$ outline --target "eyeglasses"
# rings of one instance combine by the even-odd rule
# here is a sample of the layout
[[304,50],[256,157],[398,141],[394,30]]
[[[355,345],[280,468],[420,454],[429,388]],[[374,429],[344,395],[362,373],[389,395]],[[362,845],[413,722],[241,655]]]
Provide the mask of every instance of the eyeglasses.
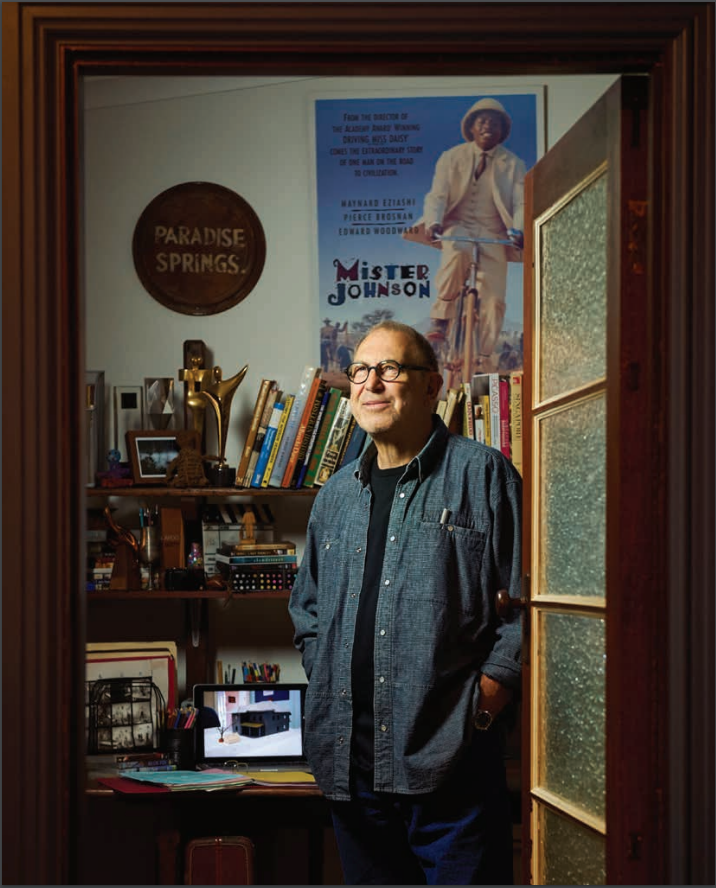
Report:
[[397,379],[404,370],[410,369],[414,370],[431,371],[429,367],[418,365],[403,364],[390,360],[380,361],[377,365],[370,366],[357,362],[352,363],[345,368],[344,372],[350,381],[355,384],[362,384],[368,379],[371,370],[375,370],[377,377],[383,381],[393,381]]

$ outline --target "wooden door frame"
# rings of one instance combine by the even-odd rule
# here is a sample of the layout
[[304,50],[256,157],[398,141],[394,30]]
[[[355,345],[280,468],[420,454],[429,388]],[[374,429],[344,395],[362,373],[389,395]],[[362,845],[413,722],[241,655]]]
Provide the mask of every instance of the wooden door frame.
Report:
[[[655,555],[662,570],[653,601],[664,613],[658,638],[644,640],[643,657],[662,642],[670,654],[655,677],[658,721],[671,725],[656,755],[652,788],[664,793],[656,835],[648,835],[639,861],[631,861],[617,829],[608,841],[608,874],[631,882],[712,881],[713,808],[706,818],[713,767],[713,727],[713,568],[710,550],[714,530],[713,509],[713,4],[575,4],[297,3],[135,4],[3,3],[3,299],[4,533],[3,686],[5,717],[3,882],[65,885],[76,879],[83,786],[82,761],[84,612],[82,527],[84,510],[81,429],[85,347],[81,273],[80,80],[82,74],[152,74],[479,75],[650,72],[656,89],[650,117],[652,143],[660,148],[651,185],[654,214],[647,247],[655,269],[651,308],[659,330],[666,409],[646,418],[659,438],[663,507],[655,519]],[[695,396],[695,383],[707,387],[702,402]]]

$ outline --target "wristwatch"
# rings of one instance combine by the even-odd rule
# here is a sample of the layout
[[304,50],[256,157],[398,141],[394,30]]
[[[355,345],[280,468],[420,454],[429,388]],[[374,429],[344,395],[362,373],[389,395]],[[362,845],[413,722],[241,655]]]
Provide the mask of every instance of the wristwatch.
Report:
[[473,722],[474,726],[477,730],[484,731],[488,730],[493,722],[494,716],[488,710],[477,710],[473,718]]

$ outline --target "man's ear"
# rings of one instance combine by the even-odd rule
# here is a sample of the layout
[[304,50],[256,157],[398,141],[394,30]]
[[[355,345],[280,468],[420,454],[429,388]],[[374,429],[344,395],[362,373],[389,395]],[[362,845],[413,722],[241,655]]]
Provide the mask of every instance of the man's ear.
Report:
[[429,373],[428,382],[428,395],[433,402],[437,399],[443,384],[442,374],[436,372]]

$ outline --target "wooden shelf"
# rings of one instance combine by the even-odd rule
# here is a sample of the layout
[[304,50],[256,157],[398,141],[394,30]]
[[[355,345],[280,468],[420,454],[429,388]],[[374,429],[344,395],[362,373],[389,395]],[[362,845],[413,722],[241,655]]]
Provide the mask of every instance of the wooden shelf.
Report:
[[224,488],[177,488],[157,486],[135,486],[131,487],[104,488],[98,487],[86,488],[87,498],[127,497],[142,498],[179,497],[215,497],[220,498],[249,496],[250,497],[305,497],[315,496],[321,488],[290,489],[284,488],[240,488],[236,487]]
[[287,600],[290,594],[288,590],[275,591],[262,591],[243,593],[232,593],[227,590],[215,590],[186,591],[176,591],[154,590],[150,591],[140,590],[133,591],[125,590],[105,590],[86,593],[88,601],[103,601],[133,600],[131,601],[194,599],[246,600],[253,599],[280,599]]

